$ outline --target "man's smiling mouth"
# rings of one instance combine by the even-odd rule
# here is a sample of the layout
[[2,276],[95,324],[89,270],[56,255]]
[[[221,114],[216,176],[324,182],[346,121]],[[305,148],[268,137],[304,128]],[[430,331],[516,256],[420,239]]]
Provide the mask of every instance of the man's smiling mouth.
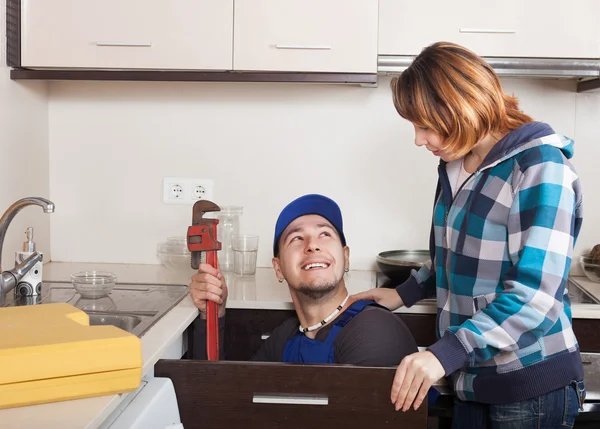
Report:
[[321,262],[313,262],[315,263],[310,263],[302,267],[303,270],[309,270],[317,268],[325,268],[329,267],[330,264]]

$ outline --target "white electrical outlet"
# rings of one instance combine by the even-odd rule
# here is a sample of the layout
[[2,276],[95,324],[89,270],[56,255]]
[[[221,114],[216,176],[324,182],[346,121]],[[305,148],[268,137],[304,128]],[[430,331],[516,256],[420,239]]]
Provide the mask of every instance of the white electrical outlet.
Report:
[[163,181],[163,203],[168,204],[178,204],[189,205],[194,203],[199,200],[213,200],[213,181],[209,179],[170,177],[165,177]]
[[191,189],[191,198],[196,200],[203,199],[205,197],[206,191],[205,187],[202,185],[196,184],[192,184]]
[[172,199],[180,199],[184,198],[183,189],[181,185],[179,184],[170,184],[169,187],[169,198]]

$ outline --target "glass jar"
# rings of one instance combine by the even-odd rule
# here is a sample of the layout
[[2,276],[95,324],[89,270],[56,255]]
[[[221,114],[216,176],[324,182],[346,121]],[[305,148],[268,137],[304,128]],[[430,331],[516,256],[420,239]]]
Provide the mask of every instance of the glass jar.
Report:
[[232,236],[239,233],[240,227],[240,217],[243,213],[243,206],[222,206],[220,211],[214,213],[219,221],[217,227],[217,238],[222,244],[222,249],[218,254],[220,270],[224,272],[229,272],[233,271],[234,257],[232,246]]

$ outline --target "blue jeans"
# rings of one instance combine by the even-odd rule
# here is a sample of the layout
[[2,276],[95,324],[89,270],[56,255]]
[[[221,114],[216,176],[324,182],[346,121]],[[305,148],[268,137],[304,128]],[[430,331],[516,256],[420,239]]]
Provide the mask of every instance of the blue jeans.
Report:
[[585,399],[585,389],[583,381],[572,381],[568,386],[526,401],[500,405],[490,405],[474,402],[462,401],[455,399],[453,410],[452,429],[535,429],[572,428]]

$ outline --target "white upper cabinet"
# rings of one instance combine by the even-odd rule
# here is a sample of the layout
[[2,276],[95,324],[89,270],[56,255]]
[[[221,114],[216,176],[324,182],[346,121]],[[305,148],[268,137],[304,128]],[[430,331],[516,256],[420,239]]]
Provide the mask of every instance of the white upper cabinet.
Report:
[[422,0],[418,1],[398,0],[380,0],[379,50],[379,54],[416,55],[426,46],[438,41],[446,41],[458,43],[472,49],[480,55],[495,55],[499,52],[505,52],[513,42],[518,21],[513,10],[519,0]]
[[263,71],[369,73],[377,73],[378,0],[235,0],[234,49],[234,70]]
[[22,0],[22,38],[21,67],[42,68],[129,69],[232,70],[233,18],[233,0]]
[[600,58],[600,0],[575,0],[571,1],[557,0],[423,0],[416,2],[412,0],[380,0],[379,41],[379,54],[390,55],[416,55],[426,46],[438,41],[456,42],[483,56],[557,58]]
[[588,58],[600,58],[600,0],[527,0],[519,3],[519,30],[514,48],[514,56],[525,57]]

